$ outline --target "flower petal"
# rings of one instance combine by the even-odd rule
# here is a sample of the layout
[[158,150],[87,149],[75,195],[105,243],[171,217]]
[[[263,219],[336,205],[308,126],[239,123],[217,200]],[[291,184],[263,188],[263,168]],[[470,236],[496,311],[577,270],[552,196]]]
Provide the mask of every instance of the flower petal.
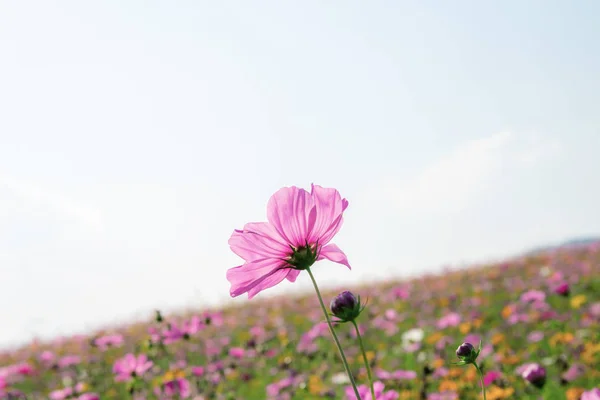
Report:
[[294,269],[290,269],[290,270],[286,278],[289,281],[294,283],[301,271],[299,270]]
[[248,262],[266,258],[275,258],[279,259],[287,257],[290,252],[290,248],[281,238],[275,229],[269,223],[263,222],[257,223],[249,223],[245,225],[243,230],[235,230],[232,234],[228,242],[233,252]]
[[314,243],[318,240],[319,244],[326,245],[341,228],[343,210],[347,209],[348,203],[346,199],[342,199],[340,194],[335,188],[324,188],[318,185],[312,184],[311,195],[314,200],[316,211],[316,217],[315,224],[309,239],[309,243]]
[[285,187],[277,191],[270,199],[267,206],[267,217],[269,222],[284,240],[289,244],[295,247],[303,246],[312,232],[316,217],[316,211],[314,201],[311,195],[303,189],[293,186],[291,187]]
[[272,287],[276,285],[285,279],[288,275],[293,270],[289,268],[284,268],[286,269],[281,269],[275,272],[271,275],[262,280],[257,284],[252,287],[248,292],[248,299],[250,299],[260,292],[264,290]]
[[322,247],[317,260],[327,259],[334,262],[342,264],[346,266],[351,270],[351,267],[344,252],[335,244],[330,244]]
[[[251,296],[249,292],[249,298],[265,288],[270,287],[284,279],[290,269],[285,267],[285,263],[279,260],[272,258],[265,258],[246,263],[240,266],[232,268],[227,271],[227,278],[231,284],[230,294],[233,298],[245,293],[256,287],[260,288]],[[265,286],[264,282],[273,275],[282,277],[278,282],[274,283],[270,286]],[[271,283],[271,280],[266,281]],[[283,271],[286,273],[279,273]]]

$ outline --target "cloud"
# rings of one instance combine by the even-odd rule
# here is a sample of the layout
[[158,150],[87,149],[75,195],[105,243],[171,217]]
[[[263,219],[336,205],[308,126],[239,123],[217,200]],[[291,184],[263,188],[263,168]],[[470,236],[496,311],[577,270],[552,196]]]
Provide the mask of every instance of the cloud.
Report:
[[56,215],[62,219],[66,218],[95,231],[101,231],[103,227],[101,214],[99,210],[80,204],[74,200],[58,192],[47,189],[35,184],[14,178],[10,176],[0,173],[0,189],[10,194],[18,200],[14,202],[5,201],[13,210],[3,210],[2,215],[7,216],[13,216],[21,212],[26,211],[28,215],[35,215],[30,211],[34,210],[39,211],[40,209],[48,213]]
[[503,172],[517,168],[531,168],[561,150],[557,140],[542,140],[540,136],[525,135],[517,136],[510,132],[500,132],[490,136],[466,142],[458,146],[451,152],[422,169],[419,173],[405,182],[394,181],[383,183],[381,190],[391,202],[391,207],[395,212],[405,215],[425,214],[430,216],[457,212],[471,204],[488,187],[495,184],[496,179],[500,178]]

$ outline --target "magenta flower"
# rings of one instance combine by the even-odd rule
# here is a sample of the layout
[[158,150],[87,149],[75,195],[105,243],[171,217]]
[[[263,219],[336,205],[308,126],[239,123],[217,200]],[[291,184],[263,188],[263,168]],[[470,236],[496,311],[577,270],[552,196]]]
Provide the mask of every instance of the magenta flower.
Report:
[[483,382],[485,386],[488,386],[496,380],[502,377],[502,373],[498,371],[490,371],[483,377]]
[[568,282],[562,282],[553,288],[554,293],[555,293],[562,296],[568,296],[570,293],[570,287]]
[[310,267],[314,262],[325,259],[345,265],[350,268],[346,255],[334,244],[328,244],[342,226],[343,214],[348,205],[347,200],[342,198],[336,189],[312,185],[311,193],[295,186],[282,188],[271,197],[267,206],[267,222],[247,223],[242,230],[234,230],[229,242],[232,251],[245,260],[244,264],[227,270],[227,278],[231,284],[230,294],[233,298],[247,292],[249,300],[261,291],[276,285],[285,279],[294,282],[301,271]]
[[153,362],[147,359],[146,354],[141,354],[136,357],[134,354],[130,353],[121,358],[116,361],[113,367],[113,372],[115,375],[115,381],[128,381],[137,376],[141,376],[153,366]]

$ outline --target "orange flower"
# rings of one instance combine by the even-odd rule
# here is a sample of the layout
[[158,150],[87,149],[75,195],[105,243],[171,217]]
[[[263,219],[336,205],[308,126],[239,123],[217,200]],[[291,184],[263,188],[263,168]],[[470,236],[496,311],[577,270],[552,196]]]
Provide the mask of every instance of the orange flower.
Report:
[[444,391],[457,391],[458,389],[458,385],[455,381],[451,380],[444,380],[440,383],[439,390],[439,391],[443,392]]
[[471,328],[471,324],[468,322],[464,322],[466,323],[462,323],[459,325],[459,329],[462,334],[466,334],[470,332]]
[[434,333],[426,339],[426,343],[429,344],[433,344],[439,341],[443,336],[443,334],[439,332],[436,332]]
[[575,388],[575,387],[567,390],[566,393],[567,400],[579,400],[582,394],[585,390],[581,388]]
[[490,387],[492,388],[487,389],[487,399],[492,400],[506,399],[511,398],[514,393],[514,388],[511,387],[507,388],[503,388],[505,389],[495,386]]

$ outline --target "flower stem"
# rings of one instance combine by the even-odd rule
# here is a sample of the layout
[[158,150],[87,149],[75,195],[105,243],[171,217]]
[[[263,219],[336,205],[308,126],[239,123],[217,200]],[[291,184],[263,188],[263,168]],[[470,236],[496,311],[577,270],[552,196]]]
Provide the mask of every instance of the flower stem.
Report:
[[319,290],[315,279],[310,268],[306,268],[314,287],[321,306],[323,312],[325,316],[331,333],[338,349],[343,363],[353,388],[357,400],[361,400],[361,398],[353,376],[346,358],[341,345],[333,327],[328,313],[323,302],[322,297]]
[[359,342],[363,357],[367,372],[369,381],[372,398],[374,399],[376,398],[374,388],[373,380],[371,370],[363,343],[359,328],[355,320],[351,321],[355,328]]
[[483,400],[486,400],[486,393],[484,384],[483,379],[483,373],[480,368],[476,362],[473,362],[473,364],[476,368],[478,372],[482,389],[483,396]]

